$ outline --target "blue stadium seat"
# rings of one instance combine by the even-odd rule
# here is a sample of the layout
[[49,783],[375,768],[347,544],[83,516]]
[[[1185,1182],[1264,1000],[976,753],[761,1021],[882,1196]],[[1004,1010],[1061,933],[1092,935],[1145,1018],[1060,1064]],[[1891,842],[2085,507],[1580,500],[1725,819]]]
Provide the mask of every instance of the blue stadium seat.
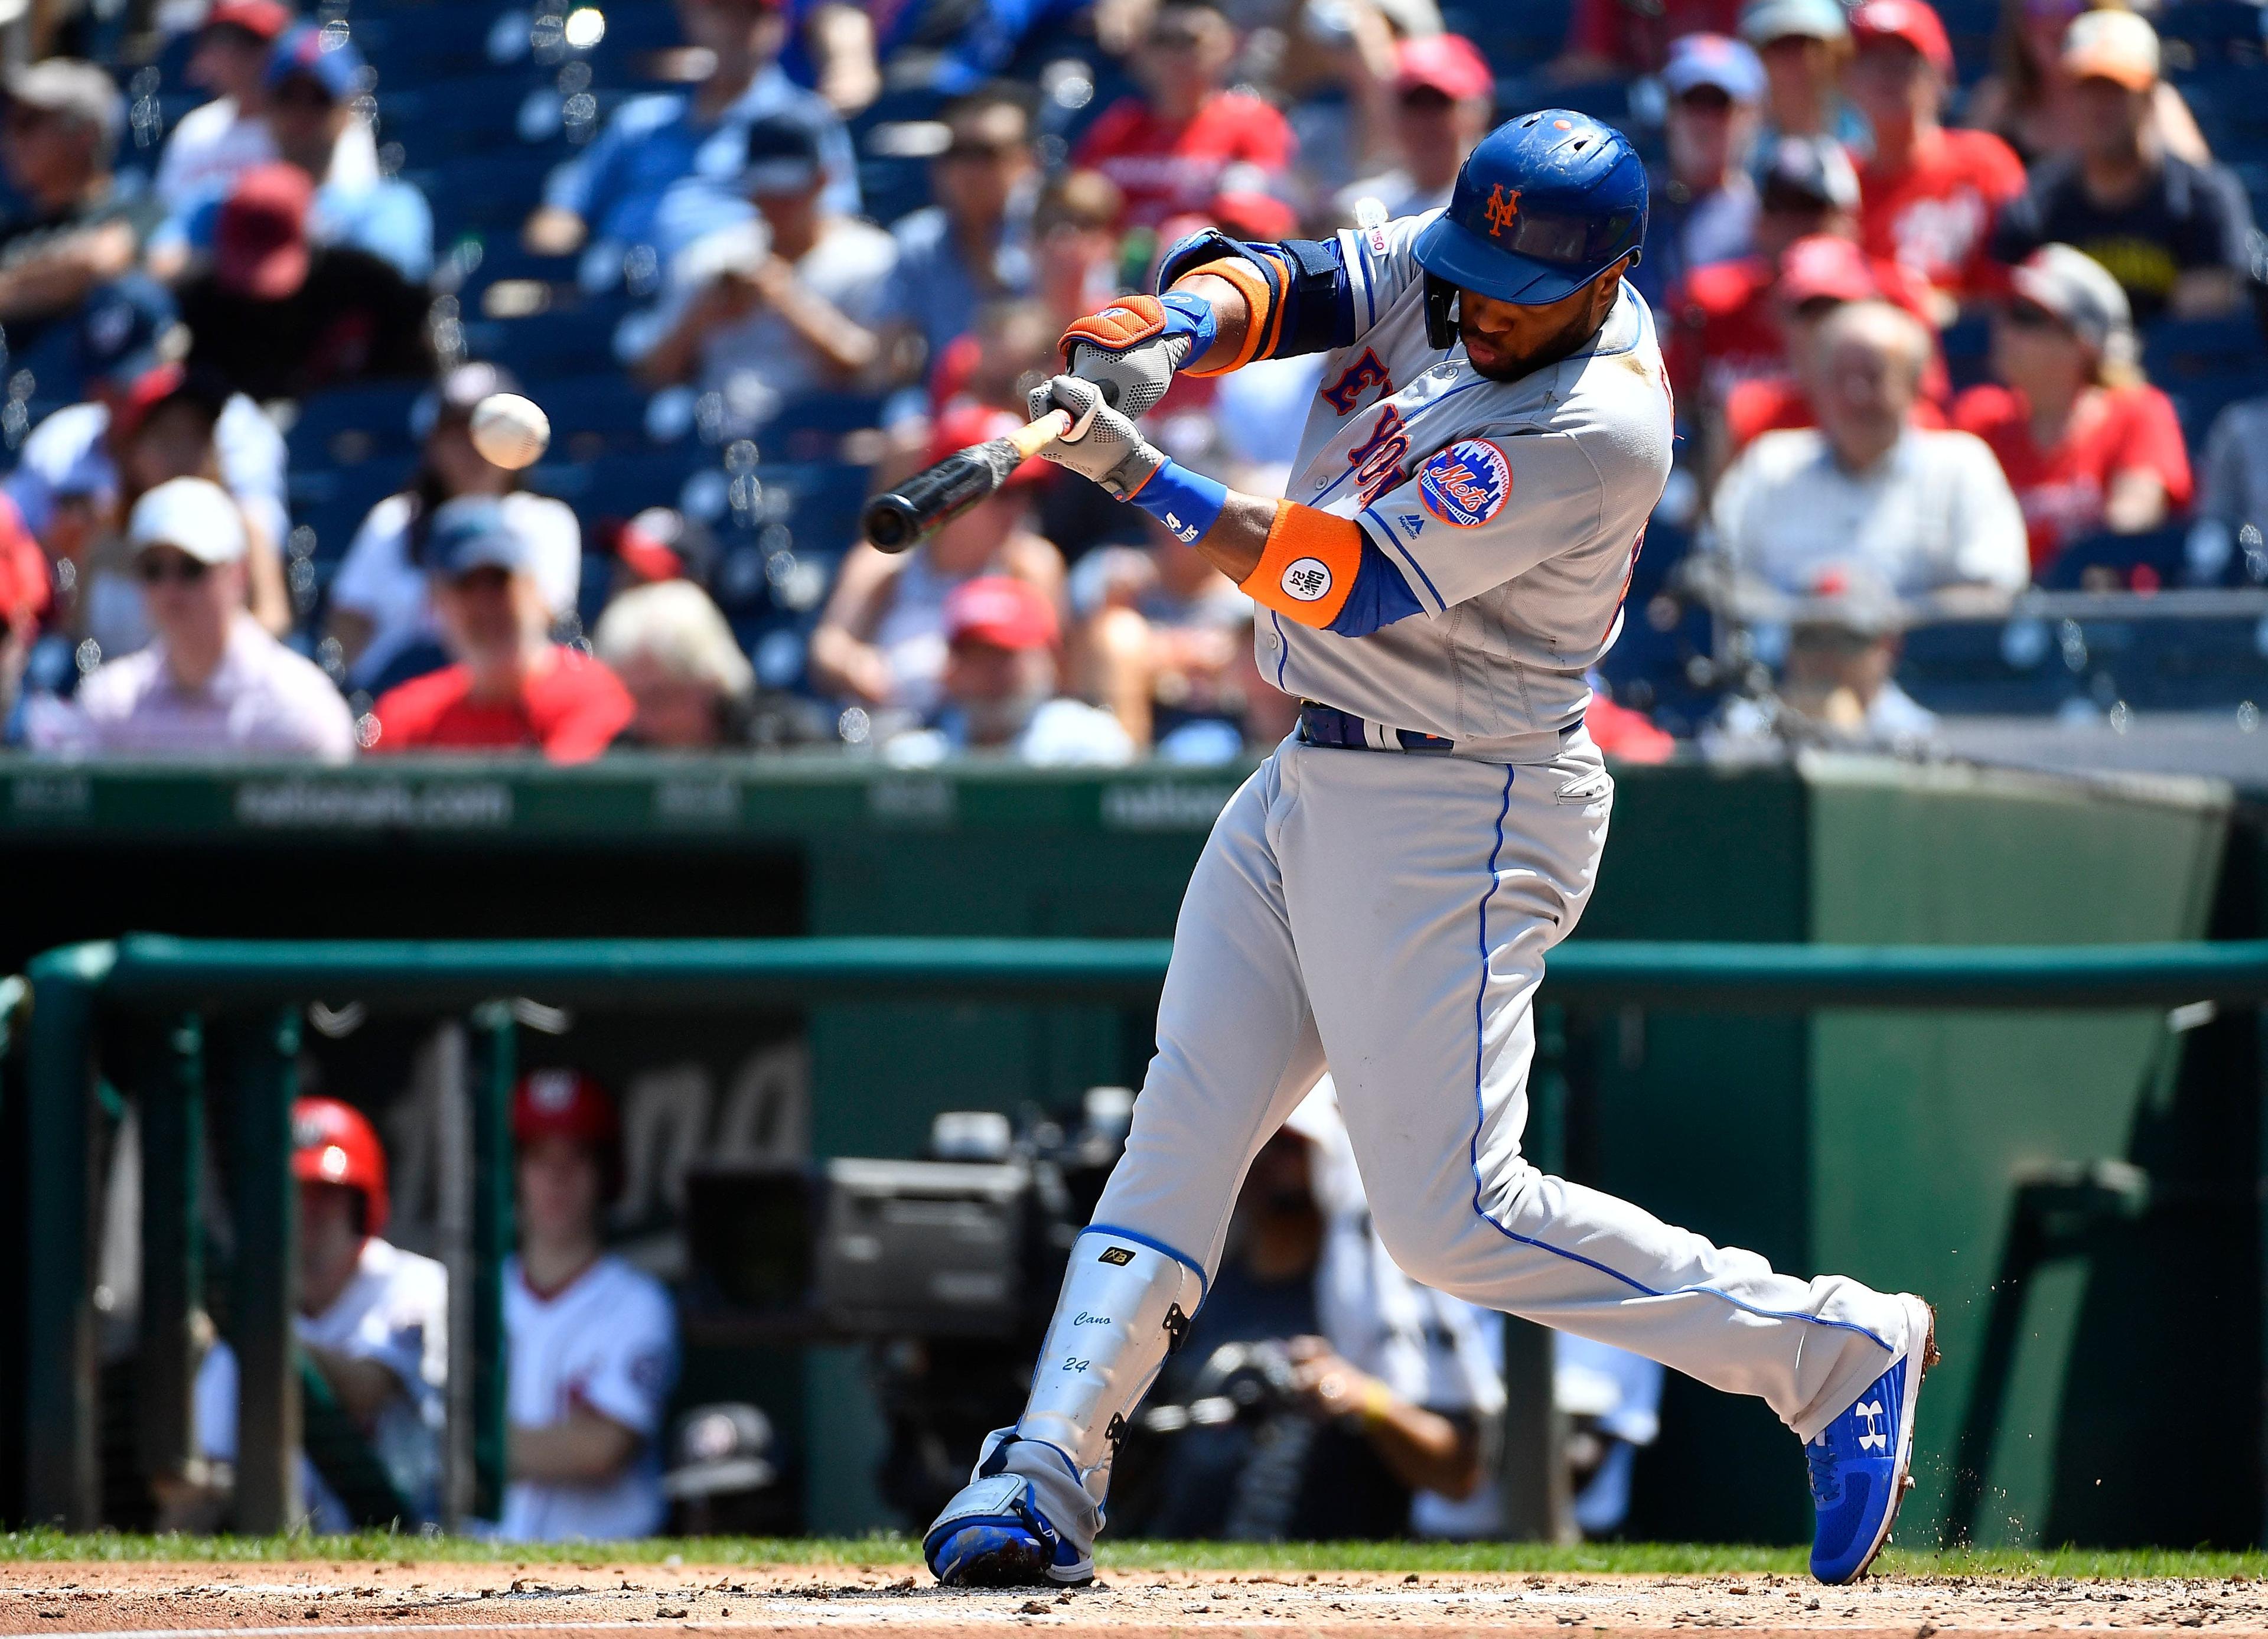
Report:
[[315,555],[320,562],[342,558],[371,506],[402,488],[414,468],[414,459],[399,459],[392,460],[373,459],[354,467],[292,473],[290,481],[291,511],[295,525],[308,526],[316,534]]
[[446,245],[465,235],[505,238],[515,232],[539,200],[545,178],[563,156],[557,150],[514,145],[489,153],[462,156],[431,167],[421,166],[404,173],[423,190],[433,212],[437,243]]
[[571,288],[561,302],[545,311],[518,318],[492,319],[468,312],[465,320],[466,342],[470,356],[507,365],[526,381],[587,374],[594,364],[610,363],[613,330],[629,306],[628,298],[616,294],[587,297]]
[[386,382],[332,389],[304,399],[287,436],[292,473],[300,474],[360,466],[370,461],[394,460],[397,474],[402,459],[414,455],[417,444],[409,423],[413,407],[424,388],[422,383]]
[[2110,572],[2123,589],[2150,590],[2177,585],[2183,577],[2186,526],[2172,526],[2154,531],[2127,534],[2102,532],[2072,540],[2038,575],[2037,583],[2043,590],[2102,589],[2089,584],[2091,572]]
[[563,500],[575,510],[589,531],[605,518],[626,518],[651,506],[678,506],[687,479],[714,464],[713,452],[689,445],[668,449],[616,452],[589,461],[547,461],[530,470],[531,487]]

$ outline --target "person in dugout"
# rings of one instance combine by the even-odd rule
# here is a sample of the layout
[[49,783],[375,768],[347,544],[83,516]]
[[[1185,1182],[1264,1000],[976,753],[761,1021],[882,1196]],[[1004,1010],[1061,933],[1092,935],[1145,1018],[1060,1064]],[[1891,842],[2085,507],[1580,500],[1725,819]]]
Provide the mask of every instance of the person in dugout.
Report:
[[[392,1495],[367,1483],[368,1462],[339,1463],[339,1441],[327,1439],[315,1461],[303,1450],[298,1458],[300,1492],[311,1528],[326,1533],[384,1522],[372,1507],[412,1527],[435,1519],[438,1508],[447,1356],[447,1279],[442,1265],[383,1239],[390,1211],[386,1156],[375,1131],[361,1112],[336,1099],[308,1096],[292,1106],[292,1172],[298,1182],[298,1295],[294,1335],[318,1382],[360,1435]],[[238,1448],[239,1364],[225,1341],[211,1345],[194,1380],[193,1431],[199,1460],[188,1473],[156,1481],[161,1529],[213,1531],[226,1518]],[[308,1445],[314,1447],[326,1407],[307,1407]]]
[[615,1540],[653,1534],[666,1519],[660,1447],[664,1413],[677,1371],[676,1326],[671,1298],[659,1283],[603,1248],[604,1213],[621,1189],[622,1170],[620,1126],[614,1104],[595,1079],[575,1070],[550,1069],[526,1075],[515,1088],[512,1109],[519,1246],[504,1272],[504,1323],[508,1356],[508,1480],[497,1534],[520,1540]]

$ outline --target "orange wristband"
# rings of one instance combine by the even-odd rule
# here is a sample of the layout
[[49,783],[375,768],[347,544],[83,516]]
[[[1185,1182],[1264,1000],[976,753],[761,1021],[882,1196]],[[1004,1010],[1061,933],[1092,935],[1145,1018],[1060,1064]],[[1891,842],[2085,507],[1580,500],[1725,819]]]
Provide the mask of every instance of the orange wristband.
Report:
[[1365,537],[1357,523],[1286,501],[1280,501],[1257,567],[1239,587],[1256,602],[1300,623],[1318,628],[1328,627],[1344,607],[1360,567]]

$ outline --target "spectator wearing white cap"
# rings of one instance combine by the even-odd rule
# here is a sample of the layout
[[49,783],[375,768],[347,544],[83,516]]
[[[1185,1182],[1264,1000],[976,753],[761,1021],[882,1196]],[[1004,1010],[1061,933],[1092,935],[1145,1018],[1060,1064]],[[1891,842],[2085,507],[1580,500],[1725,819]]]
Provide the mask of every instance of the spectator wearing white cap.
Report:
[[2069,246],[2050,245],[2010,272],[2011,295],[1996,311],[1991,343],[1995,383],[1971,387],[1954,404],[1952,424],[1983,437],[1994,451],[2024,511],[2035,573],[2043,570],[2072,540],[2098,531],[2130,533],[2154,529],[2191,500],[2193,480],[2179,422],[2171,401],[2143,378],[2125,296],[2102,266]]
[[2073,85],[2080,139],[2076,153],[2042,163],[2024,194],[2004,209],[1992,239],[1994,255],[2013,264],[2048,242],[2073,246],[2109,268],[2124,289],[2135,321],[2145,325],[2167,310],[2181,317],[2216,316],[2235,310],[2252,253],[2253,220],[2243,187],[2224,166],[2195,165],[2169,151],[2154,115],[2161,57],[2157,36],[2146,19],[2121,10],[2081,12],[2066,33],[2061,62]]
[[1902,598],[1942,597],[1969,606],[1992,606],[2028,584],[2029,570],[2021,512],[1990,449],[1970,433],[1918,428],[1911,420],[1921,382],[1933,357],[1932,336],[1921,320],[1886,301],[1858,300],[1843,304],[1820,322],[1808,352],[1802,379],[1820,426],[1764,432],[1725,474],[1712,503],[1712,526],[1718,543],[1738,572],[1787,596],[1811,596],[1822,573],[1835,568],[1870,570]]
[[50,724],[33,728],[34,743],[48,750],[145,756],[254,755],[348,761],[357,745],[350,713],[322,671],[267,633],[244,608],[247,538],[241,511],[225,489],[203,478],[184,477],[160,484],[142,496],[130,515],[128,535],[155,637],[148,648],[97,668]]
[[620,677],[637,706],[626,739],[636,745],[661,750],[711,749],[743,738],[755,689],[755,673],[722,614],[699,585],[677,578],[632,588],[615,598],[601,615],[593,633],[593,653]]
[[137,180],[117,177],[113,165],[125,123],[125,99],[106,70],[92,63],[63,57],[11,68],[0,80],[0,168],[19,203],[0,221],[0,324],[6,325],[11,351],[22,352],[45,322],[72,312],[94,287],[131,270],[161,214],[153,197]]
[[1665,126],[1668,166],[1652,179],[1653,202],[1645,254],[1634,274],[1642,293],[1655,304],[1693,268],[1738,260],[1752,251],[1758,209],[1758,193],[1746,169],[1756,133],[1765,76],[1755,53],[1737,40],[1714,33],[1693,33],[1675,41],[1661,78],[1669,100]]
[[[2136,10],[2127,0],[2001,0],[1999,24],[1995,36],[1992,70],[1970,90],[1964,104],[1965,122],[2000,136],[2029,166],[2049,158],[2076,153],[2081,145],[2081,119],[2074,81],[2066,70],[2062,55],[2066,30],[2082,11]],[[2211,163],[2210,149],[2180,91],[2161,77],[2154,94],[2153,119],[2168,151],[2197,165]]]
[[1749,0],[1740,11],[1737,36],[1757,54],[1765,78],[1762,135],[1767,143],[1780,136],[1828,139],[1863,152],[1868,139],[1867,122],[1841,94],[1838,79],[1852,54],[1851,32],[1843,0]]
[[444,504],[435,514],[427,549],[435,612],[452,664],[388,690],[375,703],[371,742],[377,751],[537,751],[554,762],[579,762],[599,755],[628,726],[636,711],[631,696],[607,666],[578,649],[552,641],[550,606],[535,572],[539,550],[494,496],[466,496]]

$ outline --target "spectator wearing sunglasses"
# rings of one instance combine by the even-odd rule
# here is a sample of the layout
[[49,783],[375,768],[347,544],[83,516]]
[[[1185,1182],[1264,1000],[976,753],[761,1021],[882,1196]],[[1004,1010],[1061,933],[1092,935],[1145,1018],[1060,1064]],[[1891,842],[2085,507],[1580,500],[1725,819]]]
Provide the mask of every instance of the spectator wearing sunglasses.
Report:
[[1653,178],[1653,206],[1644,257],[1633,273],[1642,294],[1655,305],[1692,269],[1740,260],[1754,249],[1759,207],[1758,190],[1746,169],[1758,128],[1764,79],[1763,69],[1750,48],[1724,35],[1696,33],[1676,40],[1662,77],[1669,99],[1665,129],[1668,165]]
[[1494,75],[1478,48],[1463,36],[1444,33],[1400,40],[1396,45],[1391,134],[1395,162],[1389,171],[1351,184],[1338,196],[1343,212],[1352,220],[1359,201],[1377,200],[1389,220],[1447,206],[1462,160],[1492,127],[1494,105]]
[[953,341],[973,331],[979,310],[992,302],[1031,295],[1034,281],[1032,222],[1037,184],[1037,164],[1033,143],[1033,101],[1027,90],[1000,82],[954,99],[940,111],[947,143],[930,165],[931,187],[938,203],[904,217],[891,230],[897,246],[895,269],[883,299],[887,323],[917,334],[932,362]]
[[244,608],[247,537],[240,511],[225,490],[203,478],[184,477],[166,481],[142,496],[133,509],[127,533],[154,637],[147,648],[98,667],[53,718],[33,728],[33,745],[42,749],[141,757],[269,756],[345,761],[355,753],[355,731],[349,709],[322,671],[269,635]]
[[553,762],[578,762],[598,756],[633,720],[637,709],[627,689],[608,668],[580,650],[551,641],[551,608],[537,574],[539,549],[492,496],[465,496],[438,509],[428,541],[434,610],[453,664],[400,685],[379,697],[371,725],[372,747],[381,751],[538,751]]
[[2124,294],[2107,269],[2072,246],[2051,244],[2011,271],[2012,294],[1994,316],[1991,361],[1999,383],[1971,387],[1954,405],[1953,424],[1981,437],[1994,450],[2023,510],[2035,576],[2045,569],[2070,540],[2101,530],[2127,534],[2157,528],[2193,498],[2192,475],[2176,414],[2168,397],[2143,379]]

